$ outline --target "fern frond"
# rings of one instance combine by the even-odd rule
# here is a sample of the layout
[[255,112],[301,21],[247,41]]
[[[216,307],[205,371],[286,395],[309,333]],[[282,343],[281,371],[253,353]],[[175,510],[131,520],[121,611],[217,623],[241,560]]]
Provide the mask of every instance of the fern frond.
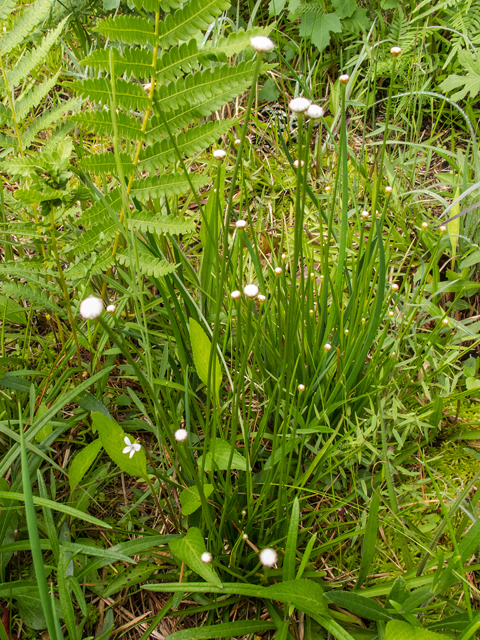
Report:
[[167,12],[178,9],[183,3],[182,0],[160,0],[160,5],[161,9],[165,12]]
[[198,59],[201,54],[198,48],[196,40],[192,39],[187,43],[183,43],[177,47],[172,48],[161,56],[157,62],[157,72],[156,76],[158,82],[175,81],[181,74],[198,67],[199,63]]
[[80,225],[85,229],[91,229],[96,226],[102,224],[104,220],[108,219],[110,215],[109,212],[119,215],[122,207],[122,194],[120,188],[115,188],[107,195],[99,200],[91,207],[87,210],[83,212],[77,222]]
[[58,305],[54,301],[47,293],[38,287],[32,286],[30,283],[20,284],[12,282],[4,282],[2,288],[3,293],[17,301],[20,299],[30,303],[34,307],[46,310],[52,314],[57,314],[62,318],[66,318],[67,315],[63,309]]
[[3,162],[2,167],[11,175],[29,177],[35,173],[36,169],[43,169],[40,163],[36,160],[41,158],[37,157],[19,157],[12,157]]
[[16,117],[19,121],[25,119],[29,112],[37,107],[54,87],[62,70],[59,70],[53,77],[40,84],[36,85],[18,100],[15,104]]
[[[102,135],[106,134],[113,140],[114,134],[113,126],[110,114],[102,110],[95,112],[86,112],[69,117],[70,120],[82,128],[87,131]],[[117,132],[120,137],[127,140],[141,141],[145,138],[145,134],[141,130],[141,124],[137,119],[120,111],[116,116],[117,124]]]
[[[180,133],[176,138],[176,144],[179,152],[184,155],[191,156],[202,151],[217,141],[219,137],[225,134],[238,120],[233,119],[216,122],[209,122],[191,129],[184,133]],[[153,171],[157,168],[174,162],[177,158],[175,149],[171,140],[167,139],[156,143],[152,147],[142,150],[138,167],[140,171],[143,170]]]
[[179,41],[185,41],[196,35],[198,31],[205,28],[217,17],[225,10],[229,8],[230,4],[229,0],[192,0],[173,14],[167,14],[163,22],[160,23],[159,34],[160,46],[165,47],[170,46],[175,44]]
[[78,256],[92,253],[107,244],[112,244],[118,228],[118,223],[110,218],[106,218],[100,223],[89,230],[84,232],[80,237],[76,239],[75,243],[67,247],[66,251],[71,252]]
[[9,17],[16,5],[15,0],[0,0],[0,20],[5,20]]
[[57,41],[68,19],[64,18],[57,27],[49,32],[44,38],[40,46],[26,53],[17,63],[12,69],[7,72],[7,80],[11,89],[16,88],[45,57],[50,49]]
[[52,123],[58,123],[61,117],[69,111],[75,111],[80,108],[82,102],[80,98],[73,98],[63,102],[62,102],[55,107],[44,112],[40,117],[36,118],[32,125],[27,128],[22,135],[22,143],[24,148],[28,148],[34,141],[37,134],[41,131],[49,130],[48,129]]
[[[143,87],[139,84],[121,79],[116,79],[116,95],[117,105],[121,106],[127,110],[140,110],[144,111],[150,106],[150,101],[146,92]],[[111,100],[111,86],[109,80],[105,78],[98,78],[79,81],[74,81],[71,86],[76,91],[81,95],[87,97],[90,101],[108,106]]]
[[[166,260],[157,258],[147,254],[141,253],[138,257],[138,261],[140,269],[140,274],[148,276],[152,276],[157,278],[161,278],[175,271],[177,265],[166,262]],[[117,254],[117,261],[121,264],[127,267],[131,267],[129,255]]]
[[[126,74],[127,78],[132,77],[143,80],[149,78],[153,75],[152,54],[148,49],[125,49],[122,55],[117,49],[113,48],[115,75],[120,76]],[[105,49],[98,49],[81,62],[82,65],[89,66],[96,71],[101,71],[109,73],[110,69],[109,50]]]
[[114,42],[118,42],[129,45],[154,46],[157,40],[154,31],[154,25],[149,19],[136,16],[127,16],[122,15],[102,20],[92,31],[97,32]]
[[53,0],[38,0],[28,7],[16,21],[13,26],[6,34],[0,42],[0,55],[4,56],[23,42],[28,35],[42,22],[48,17]]
[[134,212],[129,220],[129,228],[145,233],[150,232],[159,235],[169,234],[174,235],[181,235],[195,231],[195,221],[190,218],[181,218],[173,215],[161,216],[155,215],[148,211]]
[[[212,98],[221,90],[231,89],[237,95],[242,92],[246,83],[250,84],[253,74],[255,63],[246,61],[232,68],[226,65],[218,66],[212,71],[208,69],[189,75],[185,78],[160,87],[155,92],[155,99],[154,106],[156,111],[171,111],[185,104],[195,104],[206,98]],[[240,90],[236,91],[239,85],[243,86]]]
[[142,9],[149,12],[153,13],[158,12],[161,4],[158,0],[133,0],[133,3],[137,10],[141,10]]
[[0,145],[5,153],[12,149],[16,151],[18,150],[18,140],[16,137],[10,136],[5,136],[2,134],[0,134]]
[[[115,174],[117,170],[117,166],[114,153],[110,152],[91,155],[82,158],[79,163],[80,168],[88,172],[91,172],[95,174]],[[131,156],[123,152],[120,156],[120,160],[122,164],[124,175],[130,175],[134,168]]]
[[[151,198],[168,197],[174,195],[181,195],[187,192],[190,188],[190,184],[186,176],[182,173],[165,176],[154,176],[133,183],[131,192],[131,196],[143,202]],[[204,186],[210,181],[209,177],[198,176],[192,175],[190,179],[196,191]]]
[[257,36],[268,36],[272,29],[272,27],[266,28],[256,27],[246,31],[242,30],[232,33],[226,38],[221,38],[218,42],[216,46],[209,49],[208,48],[201,51],[207,54],[224,54],[228,58],[239,53],[249,47],[251,38]]
[[84,279],[106,272],[112,267],[115,261],[112,255],[112,250],[109,249],[101,255],[95,254],[92,254],[87,261],[83,258],[69,268],[65,273],[68,278],[73,281]]

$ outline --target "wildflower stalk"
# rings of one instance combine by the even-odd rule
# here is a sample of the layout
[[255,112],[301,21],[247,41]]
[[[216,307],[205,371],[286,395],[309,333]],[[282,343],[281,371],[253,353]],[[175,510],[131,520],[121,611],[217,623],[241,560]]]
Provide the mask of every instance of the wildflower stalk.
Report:
[[340,296],[342,289],[342,284],[346,253],[347,236],[348,228],[348,164],[347,141],[346,108],[346,88],[345,84],[341,83],[341,90],[342,118],[340,147],[341,161],[342,193],[341,230],[340,228],[339,249],[338,262],[335,283],[336,290]]

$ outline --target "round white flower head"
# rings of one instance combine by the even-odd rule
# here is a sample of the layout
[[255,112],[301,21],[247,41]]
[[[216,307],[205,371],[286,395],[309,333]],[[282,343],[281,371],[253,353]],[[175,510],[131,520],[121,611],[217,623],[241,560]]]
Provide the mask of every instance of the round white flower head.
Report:
[[145,91],[149,92],[151,88],[151,84],[150,82],[145,84],[144,83],[143,87],[145,90]]
[[309,310],[309,315],[312,316],[314,315],[314,310],[312,309]]
[[331,190],[331,187],[327,185],[324,190],[326,191],[324,192],[328,194]]
[[322,107],[318,105],[314,104],[311,104],[308,109],[307,108],[306,115],[311,119],[319,119],[323,117],[324,115],[324,111]]
[[259,557],[261,564],[265,567],[272,567],[276,564],[278,560],[278,556],[275,550],[270,548],[266,548],[261,551]]
[[427,222],[423,222],[421,226],[423,230],[426,230],[428,227],[429,226]]
[[299,393],[303,393],[305,390],[305,385],[301,384],[299,384],[297,388],[298,388]]
[[257,301],[261,303],[264,303],[266,300],[266,296],[262,294],[259,294],[257,297]]
[[351,77],[347,74],[342,74],[341,76],[340,74],[339,80],[341,84],[346,85],[348,82],[350,78]]
[[391,289],[392,287],[392,290],[396,292],[399,288],[398,284],[394,283],[393,282]]
[[101,299],[94,296],[90,296],[81,302],[79,310],[80,315],[85,319],[91,320],[95,319],[100,316],[103,310],[103,303]]
[[392,352],[391,355],[392,358],[395,358],[396,356],[396,352]]
[[385,193],[387,194],[391,194],[393,190],[394,189],[390,186],[386,186],[385,189]]
[[364,324],[366,323],[366,318],[362,317],[361,321],[363,325]]
[[274,42],[269,38],[265,36],[256,36],[250,38],[250,43],[253,49],[258,53],[267,53],[273,50],[275,46]]
[[206,564],[210,563],[211,562],[213,558],[211,553],[207,552],[205,552],[201,554],[201,561]]
[[188,433],[186,429],[182,428],[181,428],[177,430],[176,430],[174,434],[175,440],[178,442],[182,442],[186,441],[188,437]]
[[259,290],[257,285],[253,284],[249,284],[245,286],[243,291],[244,291],[245,296],[249,298],[255,298],[258,296]]
[[332,347],[330,343],[325,343],[324,348],[325,351],[327,351],[331,350]]
[[396,46],[395,46],[391,48],[390,52],[392,56],[396,58],[402,53],[402,49],[400,47]]
[[237,229],[244,229],[247,225],[247,221],[241,219],[237,221],[235,225]]
[[324,279],[324,275],[320,275],[319,278],[322,282]]
[[394,317],[394,313],[391,309],[388,313],[389,318],[393,318]]
[[295,113],[300,114],[306,112],[310,106],[312,102],[308,99],[303,97],[298,97],[290,101],[289,106],[290,110]]
[[316,275],[314,272],[311,272],[310,275],[310,277],[312,280],[315,279]]
[[276,267],[274,270],[275,275],[279,276],[282,275],[283,271],[281,267]]
[[247,514],[247,511],[246,510],[242,510],[241,513],[241,514],[244,518]]
[[[294,167],[296,168],[300,167],[299,166],[299,162],[297,158],[294,162]],[[301,164],[300,166],[303,167],[305,163],[303,162],[305,161],[301,160]]]
[[345,329],[344,332],[345,335],[348,335],[349,333],[349,329]]
[[442,323],[442,324],[446,326],[449,325],[449,319],[450,318],[447,317],[443,318]]
[[286,253],[282,253],[281,256],[282,261],[286,261],[287,259],[287,255]]
[[116,307],[115,305],[111,304],[106,307],[106,311],[110,314],[111,314],[115,313]]
[[241,297],[241,292],[238,290],[234,290],[230,295],[232,299],[237,300],[239,300]]
[[361,216],[364,220],[365,219],[369,218],[370,215],[368,211],[364,210],[365,211],[362,211]]
[[223,160],[226,156],[227,155],[224,149],[218,149],[213,152],[213,157],[217,160]]
[[238,147],[241,143],[241,140],[237,138],[237,139],[234,140],[234,145]]
[[125,454],[129,454],[129,458],[131,459],[135,453],[141,449],[141,445],[140,444],[135,442],[131,442],[128,436],[124,436],[124,441],[127,446],[123,449],[122,453]]
[[448,228],[444,225],[441,225],[439,229],[441,233],[445,233],[447,229]]
[[244,533],[242,536],[243,540],[248,540],[249,538],[248,534]]

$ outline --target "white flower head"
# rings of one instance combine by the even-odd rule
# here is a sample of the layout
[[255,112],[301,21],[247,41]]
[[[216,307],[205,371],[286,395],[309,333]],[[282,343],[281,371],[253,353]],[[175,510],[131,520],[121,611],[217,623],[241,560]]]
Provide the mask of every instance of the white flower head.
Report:
[[311,104],[308,108],[306,112],[305,112],[308,117],[313,120],[322,118],[324,115],[324,111],[322,107],[318,105],[314,104]]
[[391,48],[390,52],[392,56],[396,58],[402,53],[402,49],[400,47],[396,46],[395,46]]
[[445,326],[449,325],[449,319],[450,318],[446,317],[444,319],[443,317],[442,324]]
[[349,333],[349,329],[345,329],[344,332],[345,335],[348,335]]
[[238,147],[239,145],[240,147],[241,141],[241,140],[237,138],[234,141],[234,145]]
[[394,283],[393,283],[391,287],[392,289],[392,291],[396,292],[400,289],[399,288],[398,284]]
[[391,309],[388,313],[389,318],[393,318],[394,317],[394,313]]
[[249,538],[248,534],[244,533],[243,534],[242,536],[243,540],[248,540]]
[[178,442],[182,442],[186,441],[188,437],[188,433],[186,429],[182,428],[181,428],[177,430],[176,430],[174,434],[175,440]]
[[369,218],[370,215],[368,211],[364,210],[365,211],[362,211],[361,216],[364,220],[365,219]]
[[116,307],[115,305],[111,304],[106,307],[106,309],[107,313],[111,314],[115,313]]
[[393,189],[391,186],[386,186],[385,188],[385,192],[387,195],[392,193]]
[[324,190],[327,194],[331,191],[331,187],[328,185],[326,186],[325,186]]
[[266,296],[262,294],[259,294],[257,297],[257,301],[261,303],[264,303],[266,300]]
[[274,42],[269,38],[265,36],[256,36],[250,38],[250,43],[253,49],[258,53],[267,53],[273,50],[275,46]]
[[272,567],[277,564],[278,559],[278,555],[275,550],[270,548],[266,548],[261,551],[259,557],[261,564],[265,567]]
[[149,92],[151,88],[151,84],[150,82],[145,84],[144,83],[143,87],[145,90],[145,91]]
[[245,296],[249,298],[255,298],[258,296],[259,290],[258,286],[254,284],[249,284],[245,286],[243,291],[244,291]]
[[275,275],[279,276],[282,275],[283,271],[281,267],[276,267],[274,270]]
[[205,552],[201,554],[201,561],[206,564],[210,563],[211,562],[213,558],[211,553],[207,552]]
[[445,225],[441,225],[439,229],[441,233],[445,233],[447,231],[447,227]]
[[297,114],[301,114],[307,111],[311,104],[310,100],[304,97],[298,97],[290,101],[289,106],[290,110]]
[[238,290],[234,290],[230,295],[233,300],[239,300],[241,297],[241,292]]
[[325,351],[327,351],[331,350],[332,347],[330,343],[325,343],[324,348]]
[[125,454],[129,454],[129,458],[131,459],[135,453],[141,449],[141,445],[139,443],[135,442],[131,442],[128,436],[124,436],[124,441],[127,446],[123,449],[122,453]]
[[305,164],[303,160],[300,161],[300,164],[298,159],[297,158],[294,162],[294,167],[297,168],[299,167],[299,163],[301,167],[304,167],[304,163]]
[[222,160],[227,156],[226,151],[222,149],[216,149],[213,153],[213,157],[217,160],[221,161]]
[[350,76],[347,74],[342,74],[341,76],[340,74],[339,80],[341,84],[345,85],[349,82]]
[[101,299],[94,296],[90,296],[81,302],[79,310],[80,315],[85,319],[91,320],[95,319],[100,316],[103,310],[103,303]]
[[235,225],[237,229],[244,229],[247,225],[247,221],[242,219],[238,219],[240,220],[236,221]]
[[303,393],[305,390],[305,385],[303,384],[299,384],[297,388],[298,388],[299,393]]
[[421,226],[423,230],[426,230],[427,229],[429,225],[428,226],[428,222],[422,222],[422,225]]

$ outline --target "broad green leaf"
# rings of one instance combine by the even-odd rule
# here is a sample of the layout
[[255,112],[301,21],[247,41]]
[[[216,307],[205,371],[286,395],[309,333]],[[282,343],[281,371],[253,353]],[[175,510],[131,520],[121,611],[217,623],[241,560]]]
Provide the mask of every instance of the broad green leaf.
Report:
[[144,561],[145,562],[140,562],[135,566],[125,568],[116,575],[113,580],[110,581],[105,589],[101,594],[101,598],[106,598],[126,588],[131,587],[147,580],[158,567],[155,563]]
[[[47,627],[42,604],[38,590],[34,588],[31,588],[29,593],[25,593],[20,597],[16,599],[19,614],[22,621],[29,628],[40,631]],[[60,602],[57,598],[53,598],[55,605],[56,613],[59,619],[63,618]]]
[[332,6],[335,11],[335,15],[342,19],[351,17],[354,13],[356,8],[356,4],[355,0],[332,0]]
[[[180,494],[180,501],[182,508],[182,514],[186,516],[195,512],[201,505],[201,501],[198,488],[194,486],[184,489]],[[202,487],[207,500],[214,490],[213,484],[206,484]]]
[[335,604],[360,617],[376,621],[388,621],[392,619],[392,616],[386,612],[383,606],[379,604],[376,600],[350,592],[332,591],[325,594],[326,599]]
[[278,16],[283,10],[285,6],[286,2],[286,0],[270,0],[268,7],[270,17],[274,16]]
[[436,640],[445,639],[445,636],[418,627],[414,627],[407,623],[406,622],[394,620],[387,623],[384,640]]
[[345,18],[342,22],[342,32],[349,31],[355,33],[359,33],[362,31],[368,31],[370,28],[372,23],[368,17],[366,9],[362,7],[356,7],[355,11],[351,17]]
[[[47,436],[51,434],[53,430],[53,426],[51,424],[47,423],[35,436],[37,443],[41,443]],[[41,403],[37,410],[35,418],[37,419],[42,417],[48,410],[47,404]]]
[[[124,439],[126,435],[120,425],[114,420],[97,411],[92,414],[93,426],[97,429],[101,442],[105,450],[115,463],[125,472],[133,476],[140,476],[144,478],[147,476],[146,461],[146,457],[143,447],[130,458],[129,453],[122,453],[126,445]],[[133,436],[128,436],[131,442],[135,442]]]
[[98,454],[102,445],[100,439],[96,439],[77,453],[69,468],[69,475],[70,491],[73,492],[83,478],[85,474],[90,468]]
[[246,636],[252,634],[257,634],[262,631],[266,631],[275,629],[275,624],[267,621],[244,620],[244,621],[231,622],[210,626],[196,627],[176,632],[168,636],[169,640],[207,640],[219,638],[226,638]]
[[460,265],[459,264],[460,269],[469,268],[478,265],[480,262],[480,250],[477,250],[472,253],[463,259]]
[[[222,590],[222,583],[216,571],[207,563],[202,562],[201,555],[207,551],[204,540],[199,529],[195,527],[190,527],[185,537],[170,541],[169,545],[171,552],[189,567],[193,571],[202,577],[207,582],[217,586]],[[183,588],[185,591],[185,584]]]
[[210,355],[212,346],[210,340],[200,325],[194,318],[190,317],[189,324],[190,337],[195,367],[200,380],[208,387],[211,386],[216,398],[218,396],[222,378],[222,372],[219,360],[216,352],[214,356],[209,379],[209,369]]
[[[246,471],[247,469],[247,464],[246,460],[238,451],[234,450],[230,466],[229,465],[230,458],[232,454],[232,448],[229,443],[219,438],[212,438],[210,441],[210,451],[208,451],[205,457],[205,462],[204,471],[213,471],[214,469],[223,470],[227,470],[228,469]],[[199,468],[202,468],[203,460],[203,455],[200,455],[197,461]]]
[[339,17],[335,13],[323,14],[311,11],[306,11],[302,18],[299,28],[299,35],[302,37],[308,37],[321,53],[326,48],[330,41],[330,32],[338,33],[342,31],[342,24]]
[[473,98],[480,92],[480,56],[476,56],[468,50],[460,50],[458,54],[458,61],[466,72],[464,76],[453,74],[449,75],[438,87],[440,91],[448,93],[457,89],[461,89],[450,96],[455,101],[463,100],[469,92],[471,98]]
[[0,320],[3,321],[3,316],[10,322],[17,324],[25,325],[26,323],[25,308],[17,302],[4,295],[0,295]]

